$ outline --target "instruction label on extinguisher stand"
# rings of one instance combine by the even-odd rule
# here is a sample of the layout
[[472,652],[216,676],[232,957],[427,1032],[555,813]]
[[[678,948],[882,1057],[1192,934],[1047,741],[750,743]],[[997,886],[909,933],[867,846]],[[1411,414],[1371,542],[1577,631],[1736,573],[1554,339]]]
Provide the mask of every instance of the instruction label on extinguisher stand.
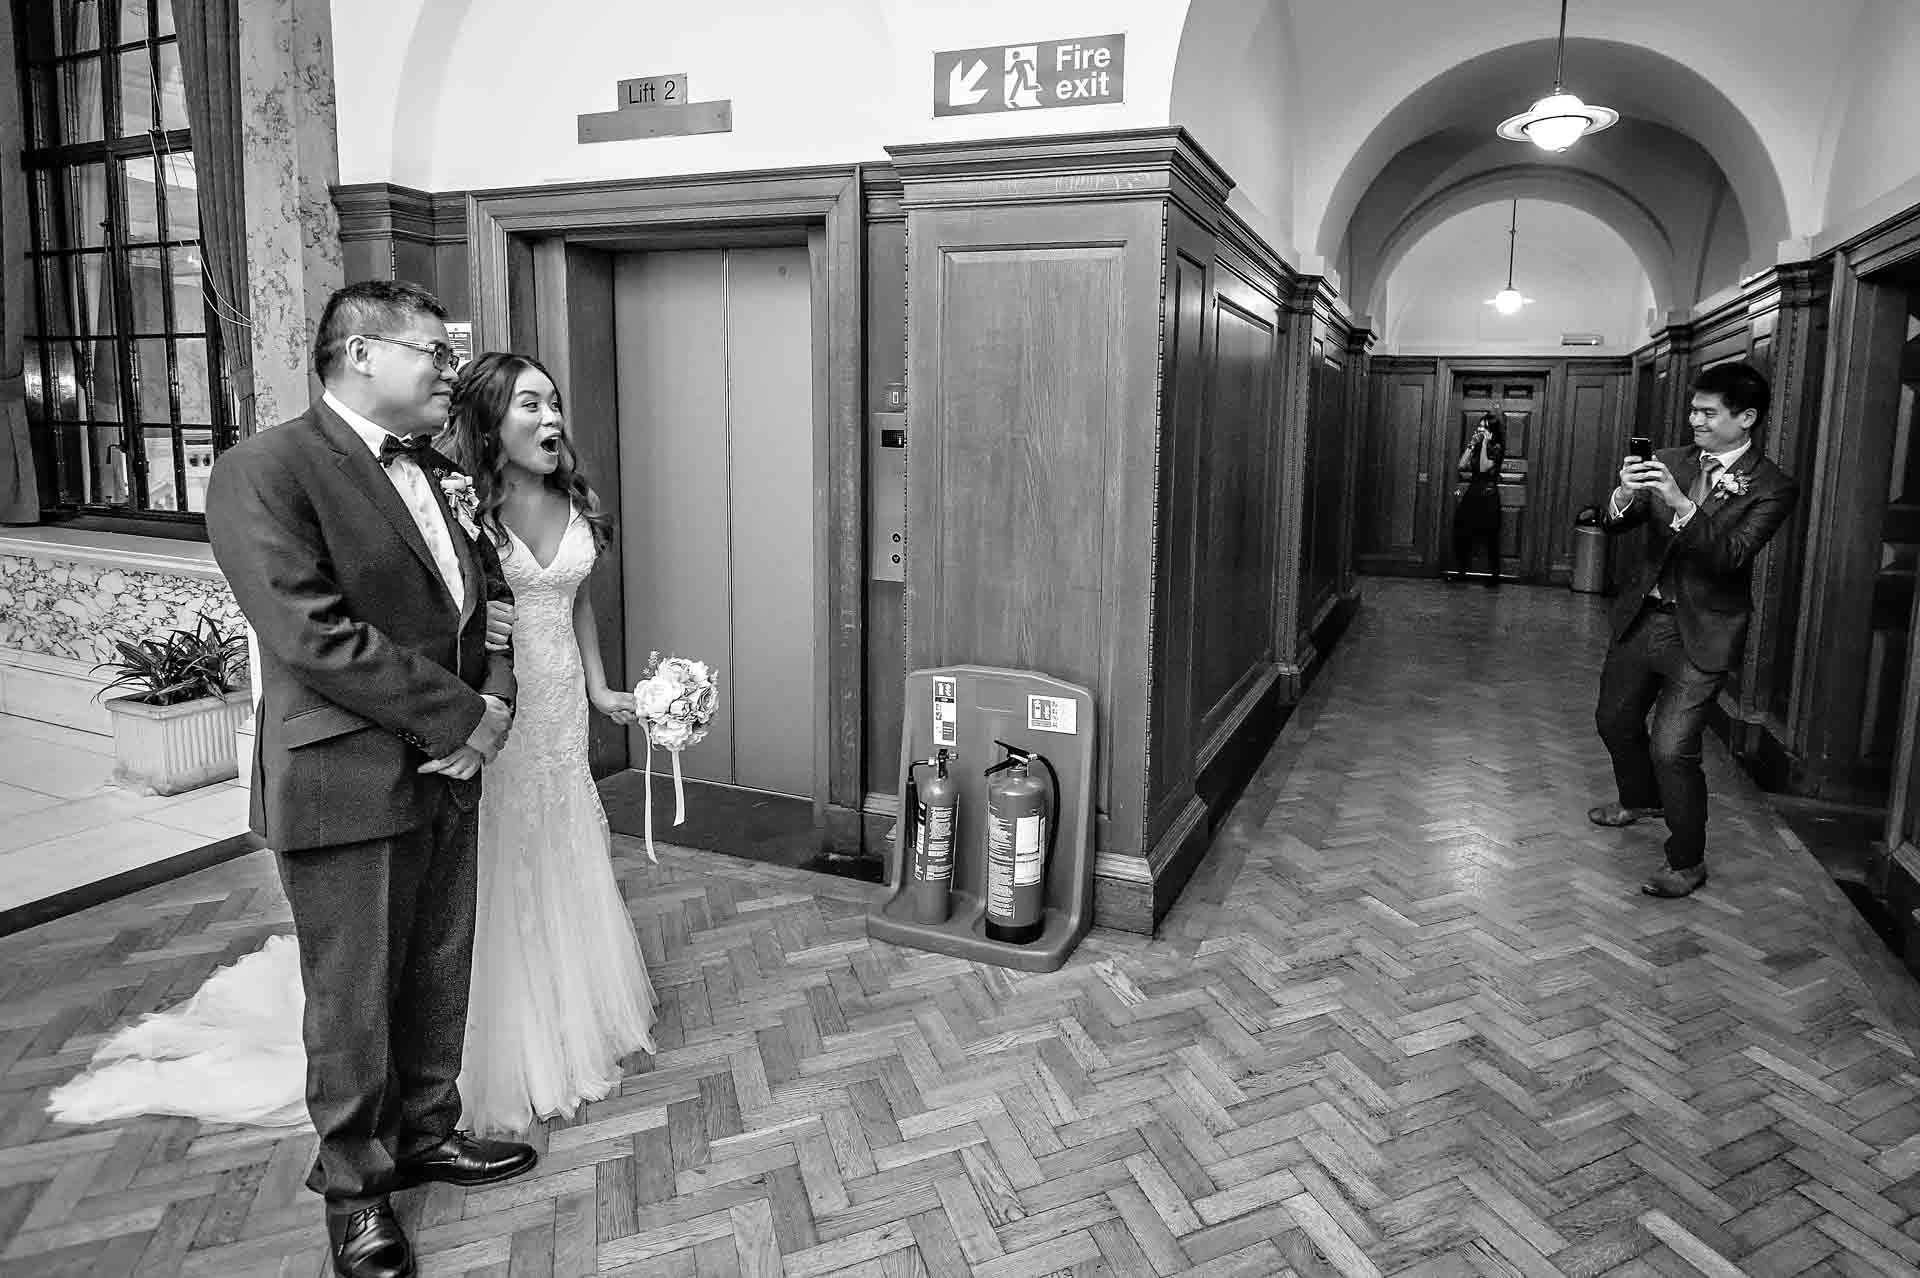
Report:
[[933,743],[935,748],[944,747],[957,750],[957,680],[953,678],[934,678],[932,682],[933,722]]
[[1073,735],[1077,734],[1076,713],[1076,702],[1071,698],[1029,694],[1028,698],[1027,725],[1028,730]]

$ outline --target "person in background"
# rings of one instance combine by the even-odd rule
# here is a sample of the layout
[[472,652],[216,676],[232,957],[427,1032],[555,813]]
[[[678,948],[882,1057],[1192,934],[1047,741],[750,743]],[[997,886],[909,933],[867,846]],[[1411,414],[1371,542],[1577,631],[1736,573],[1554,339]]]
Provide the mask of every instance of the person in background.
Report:
[[1480,418],[1459,459],[1456,472],[1464,484],[1456,503],[1452,532],[1452,570],[1445,575],[1448,582],[1463,583],[1476,545],[1484,546],[1489,563],[1488,587],[1497,589],[1501,583],[1500,544],[1502,514],[1498,487],[1499,475],[1505,455],[1504,427],[1498,414],[1486,412]]

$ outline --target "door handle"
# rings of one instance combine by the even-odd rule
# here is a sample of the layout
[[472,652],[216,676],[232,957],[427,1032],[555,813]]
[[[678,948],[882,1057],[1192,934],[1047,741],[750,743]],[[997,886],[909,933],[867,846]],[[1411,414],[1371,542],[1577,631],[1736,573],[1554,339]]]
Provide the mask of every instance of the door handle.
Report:
[[1417,473],[1417,482],[1423,484],[1428,481],[1431,472],[1423,471]]

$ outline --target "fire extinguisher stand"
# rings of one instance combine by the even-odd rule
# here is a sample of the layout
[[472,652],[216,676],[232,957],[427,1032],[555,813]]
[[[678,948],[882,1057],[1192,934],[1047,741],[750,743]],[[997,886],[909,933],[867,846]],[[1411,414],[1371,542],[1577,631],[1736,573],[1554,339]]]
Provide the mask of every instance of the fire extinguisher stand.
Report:
[[[1026,971],[1044,972],[1060,969],[1091,925],[1093,901],[1093,778],[1095,729],[1093,699],[1087,689],[1035,672],[957,664],[908,674],[898,780],[900,814],[888,860],[889,897],[869,910],[867,934],[876,939]],[[1051,845],[1044,867],[1043,925],[1039,936],[1022,944],[996,940],[986,932],[988,845],[987,770],[1007,758],[1007,747],[1046,758],[1058,780],[1058,820],[1047,841]],[[944,921],[924,923],[927,886],[912,883],[914,814],[909,809],[909,776],[914,762],[934,758],[944,748],[958,793],[949,900]]]

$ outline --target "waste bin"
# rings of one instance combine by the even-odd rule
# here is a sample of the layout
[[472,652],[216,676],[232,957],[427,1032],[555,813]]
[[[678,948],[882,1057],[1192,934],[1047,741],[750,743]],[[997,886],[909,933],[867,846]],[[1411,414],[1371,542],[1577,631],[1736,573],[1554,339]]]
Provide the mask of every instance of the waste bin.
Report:
[[1577,516],[1573,540],[1573,563],[1570,584],[1572,591],[1593,594],[1605,594],[1608,588],[1608,536],[1598,523],[1599,515],[1597,508],[1587,507]]

